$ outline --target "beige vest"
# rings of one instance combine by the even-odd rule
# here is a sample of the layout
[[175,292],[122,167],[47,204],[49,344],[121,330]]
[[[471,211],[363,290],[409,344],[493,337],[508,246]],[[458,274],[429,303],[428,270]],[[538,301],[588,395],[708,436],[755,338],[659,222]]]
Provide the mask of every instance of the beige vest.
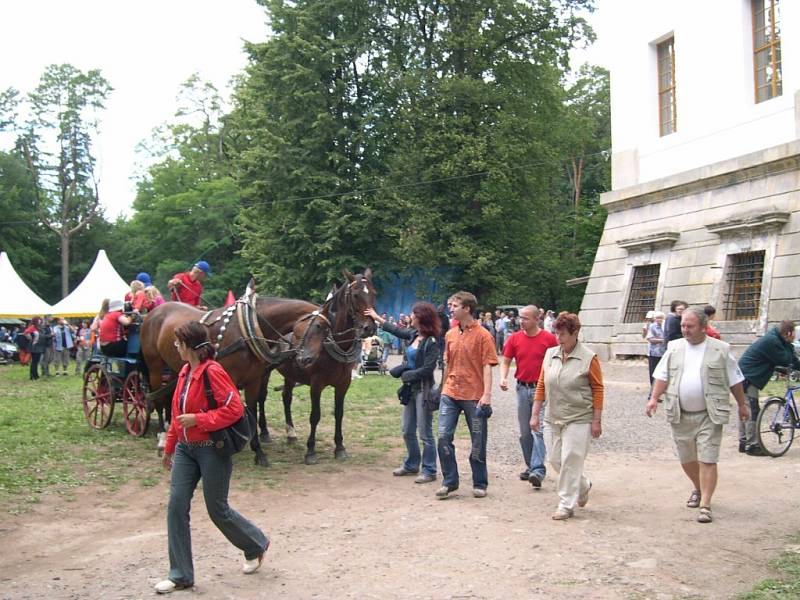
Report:
[[579,341],[563,364],[561,358],[561,346],[556,346],[548,349],[543,360],[545,391],[545,421],[552,424],[563,425],[570,423],[591,423],[593,415],[592,393],[588,375],[591,362],[595,354]]
[[[727,359],[729,352],[729,344],[707,336],[701,371],[701,379],[703,387],[706,409],[712,422],[719,425],[728,423],[730,415],[730,387],[727,370]],[[662,359],[667,361],[668,375],[667,388],[664,395],[664,405],[668,422],[677,424],[680,420],[681,412],[679,397],[679,387],[683,371],[686,339],[680,339],[669,343],[668,348]]]

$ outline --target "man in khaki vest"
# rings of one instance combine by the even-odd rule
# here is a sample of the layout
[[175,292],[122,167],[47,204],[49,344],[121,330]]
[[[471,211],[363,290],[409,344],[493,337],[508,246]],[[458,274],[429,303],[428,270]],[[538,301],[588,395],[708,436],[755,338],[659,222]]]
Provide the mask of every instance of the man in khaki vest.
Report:
[[742,387],[743,376],[727,343],[706,336],[707,316],[702,308],[690,307],[683,312],[681,323],[683,338],[669,342],[667,350],[653,373],[654,383],[651,397],[646,407],[646,414],[651,417],[655,413],[662,393],[667,420],[670,424],[681,465],[694,487],[685,506],[700,509],[697,520],[702,523],[712,522],[711,501],[717,482],[717,466],[723,426],[728,423],[730,414],[730,392],[735,396],[740,420],[745,421],[749,414]]

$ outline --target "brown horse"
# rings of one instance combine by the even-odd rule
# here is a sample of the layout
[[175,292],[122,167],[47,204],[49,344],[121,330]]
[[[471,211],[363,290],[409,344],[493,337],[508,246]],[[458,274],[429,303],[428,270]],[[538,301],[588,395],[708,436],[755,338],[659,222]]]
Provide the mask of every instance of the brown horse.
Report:
[[[159,412],[159,423],[163,429],[163,409],[169,406],[174,388],[174,376],[181,368],[182,362],[174,345],[176,328],[189,321],[201,321],[209,327],[209,339],[218,346],[218,360],[238,387],[244,390],[246,402],[255,415],[256,400],[266,388],[266,372],[282,361],[295,363],[300,367],[313,363],[322,348],[324,332],[315,330],[308,332],[304,321],[319,307],[306,301],[259,297],[253,302],[240,300],[233,307],[217,309],[208,313],[183,303],[171,302],[161,305],[145,317],[141,330],[141,349],[148,375],[151,398]],[[251,442],[256,464],[268,467],[268,461],[256,437]],[[173,372],[169,382],[164,382],[163,373],[167,367]],[[250,321],[244,315],[248,309],[252,309]]]
[[[376,327],[372,319],[363,314],[367,308],[374,308],[376,295],[371,279],[372,275],[371,269],[367,269],[363,275],[354,275],[348,271],[343,271],[348,281],[337,289],[322,307],[315,307],[321,317],[306,320],[298,325],[295,335],[316,340],[325,336],[324,350],[311,362],[299,364],[295,361],[283,363],[269,369],[270,373],[275,368],[285,377],[282,393],[287,432],[292,432],[294,428],[291,409],[293,387],[297,384],[309,384],[312,404],[310,419],[310,430],[305,458],[305,464],[314,464],[318,461],[315,449],[316,441],[316,429],[320,419],[320,402],[322,390],[328,386],[334,386],[335,444],[335,458],[342,459],[347,456],[343,441],[342,425],[345,395],[350,386],[353,364],[360,358],[361,339],[375,334]],[[266,393],[259,401],[262,416]]]

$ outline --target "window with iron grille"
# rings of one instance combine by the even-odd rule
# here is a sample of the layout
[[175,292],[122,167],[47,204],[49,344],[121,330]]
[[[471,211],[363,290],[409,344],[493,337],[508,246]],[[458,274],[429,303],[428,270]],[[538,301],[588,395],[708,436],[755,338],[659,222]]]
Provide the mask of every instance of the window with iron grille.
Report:
[[677,118],[675,72],[674,38],[669,39],[657,45],[658,80],[659,113],[660,135],[664,136],[675,132],[677,128]]
[[634,267],[631,287],[624,319],[624,323],[634,323],[644,321],[647,312],[655,309],[655,301],[660,269],[660,264],[649,265]]
[[728,259],[728,266],[726,278],[726,285],[727,291],[724,301],[724,312],[726,320],[735,320],[754,319],[758,317],[763,276],[765,251],[755,251],[730,255]]
[[782,90],[780,27],[780,0],[752,0],[755,98],[757,103],[782,95]]

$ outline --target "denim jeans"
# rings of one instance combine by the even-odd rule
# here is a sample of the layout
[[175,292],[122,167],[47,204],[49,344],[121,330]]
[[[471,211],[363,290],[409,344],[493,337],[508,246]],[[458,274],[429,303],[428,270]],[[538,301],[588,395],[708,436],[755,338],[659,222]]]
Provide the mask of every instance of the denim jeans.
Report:
[[232,544],[244,552],[245,558],[249,560],[256,558],[264,551],[269,542],[263,532],[228,505],[228,493],[232,467],[232,458],[222,458],[212,446],[194,447],[179,443],[174,454],[167,516],[169,557],[170,565],[169,579],[178,584],[194,584],[190,526],[190,509],[193,492],[202,477],[205,503],[211,520]]
[[[408,454],[402,466],[408,471],[419,471],[421,460],[422,466],[422,473],[430,475],[436,475],[436,448],[432,428],[433,413],[425,409],[422,391],[415,393],[411,402],[404,406],[402,421],[402,431]],[[417,433],[423,444],[423,450],[421,455]]]
[[438,452],[443,478],[442,485],[454,489],[459,486],[459,477],[454,445],[453,441],[459,415],[463,411],[465,419],[470,431],[472,449],[469,458],[474,488],[483,489],[488,488],[488,474],[486,462],[486,450],[488,434],[488,423],[486,419],[475,418],[477,400],[455,400],[443,394],[440,401],[438,436]]
[[[517,412],[520,438],[520,444],[524,460],[529,472],[537,475],[540,479],[544,479],[546,472],[545,462],[546,452],[541,425],[539,433],[531,430],[530,423],[532,412],[533,397],[535,392],[535,387],[528,387],[517,383],[516,387],[517,399]],[[544,403],[540,411],[540,423],[544,423]]]

